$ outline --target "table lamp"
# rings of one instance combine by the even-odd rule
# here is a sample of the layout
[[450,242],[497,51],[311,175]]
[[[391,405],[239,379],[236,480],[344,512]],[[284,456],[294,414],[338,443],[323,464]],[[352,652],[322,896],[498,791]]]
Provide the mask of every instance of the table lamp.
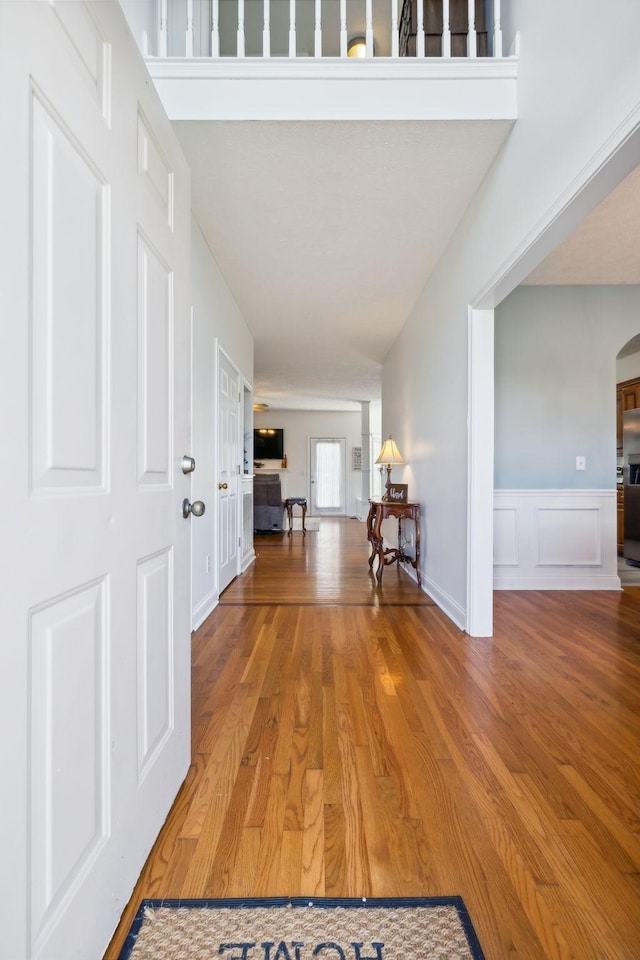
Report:
[[391,477],[391,470],[393,465],[404,465],[405,461],[401,455],[394,440],[390,436],[384,442],[380,452],[375,462],[386,466],[387,474],[387,478],[383,500],[388,500],[388,494]]

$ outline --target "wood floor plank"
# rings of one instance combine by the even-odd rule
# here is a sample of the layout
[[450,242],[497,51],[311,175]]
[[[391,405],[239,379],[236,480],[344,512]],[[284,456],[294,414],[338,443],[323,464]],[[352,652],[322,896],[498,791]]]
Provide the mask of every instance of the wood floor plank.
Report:
[[319,533],[257,539],[257,562],[225,591],[220,604],[193,638],[193,764],[142,874],[104,960],[115,960],[142,896],[373,896],[462,895],[489,960],[640,960],[640,586],[619,593],[501,592],[495,596],[495,636],[474,640],[458,629],[402,570],[386,569],[381,589],[369,570],[365,530],[356,520],[322,519]]
[[227,897],[251,897],[256,895],[254,891],[256,890],[255,876],[262,834],[261,828],[249,827],[244,826],[233,867],[233,872],[229,879]]
[[321,769],[307,769],[305,776],[304,819],[302,838],[300,896],[325,896],[324,813],[323,773]]
[[256,864],[255,884],[256,896],[271,896],[280,895],[278,879],[280,875],[280,861],[282,854],[282,843],[284,828],[288,779],[286,774],[273,773],[270,779],[264,824]]

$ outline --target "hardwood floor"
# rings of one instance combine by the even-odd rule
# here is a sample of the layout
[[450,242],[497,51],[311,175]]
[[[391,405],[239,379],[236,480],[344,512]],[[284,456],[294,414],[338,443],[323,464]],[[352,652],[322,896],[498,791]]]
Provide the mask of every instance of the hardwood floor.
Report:
[[459,631],[401,570],[386,569],[381,591],[372,585],[364,527],[355,520],[322,520],[321,533],[261,539],[254,569],[234,582],[193,640],[193,763],[104,960],[115,960],[142,897],[463,895],[488,960],[639,960],[640,951],[640,587],[618,593],[498,592],[495,599],[495,636],[476,640]]

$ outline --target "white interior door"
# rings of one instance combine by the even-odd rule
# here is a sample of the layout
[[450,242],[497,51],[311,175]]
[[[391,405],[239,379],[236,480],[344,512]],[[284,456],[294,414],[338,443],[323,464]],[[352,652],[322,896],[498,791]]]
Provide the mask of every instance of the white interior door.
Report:
[[310,443],[310,514],[315,515],[344,515],[346,511],[346,440],[342,438],[311,438]]
[[179,510],[189,486],[178,465],[188,448],[188,381],[189,175],[184,161],[116,2],[0,3],[0,125],[4,132],[0,171],[3,194],[0,228],[1,299],[0,390],[4,459],[0,482],[3,503],[1,568],[3,636],[0,646],[0,762],[3,780],[0,838],[1,957],[86,959],[101,956],[189,763],[189,524]]
[[218,384],[218,555],[219,591],[223,591],[239,572],[239,521],[238,488],[241,469],[241,427],[240,408],[242,389],[240,372],[219,347],[217,368]]

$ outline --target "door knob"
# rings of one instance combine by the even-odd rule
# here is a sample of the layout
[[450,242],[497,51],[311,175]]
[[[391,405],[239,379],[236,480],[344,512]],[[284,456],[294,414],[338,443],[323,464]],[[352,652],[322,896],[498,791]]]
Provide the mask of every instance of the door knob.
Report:
[[224,489],[226,490],[228,488],[228,484],[225,482],[223,482],[218,484],[219,489]]
[[184,455],[181,460],[181,468],[184,475],[191,473],[195,470],[196,464],[195,459],[190,456]]
[[191,503],[186,497],[182,503],[182,515],[185,520],[192,514],[197,517],[202,516],[205,512],[206,507],[203,501],[198,500]]

